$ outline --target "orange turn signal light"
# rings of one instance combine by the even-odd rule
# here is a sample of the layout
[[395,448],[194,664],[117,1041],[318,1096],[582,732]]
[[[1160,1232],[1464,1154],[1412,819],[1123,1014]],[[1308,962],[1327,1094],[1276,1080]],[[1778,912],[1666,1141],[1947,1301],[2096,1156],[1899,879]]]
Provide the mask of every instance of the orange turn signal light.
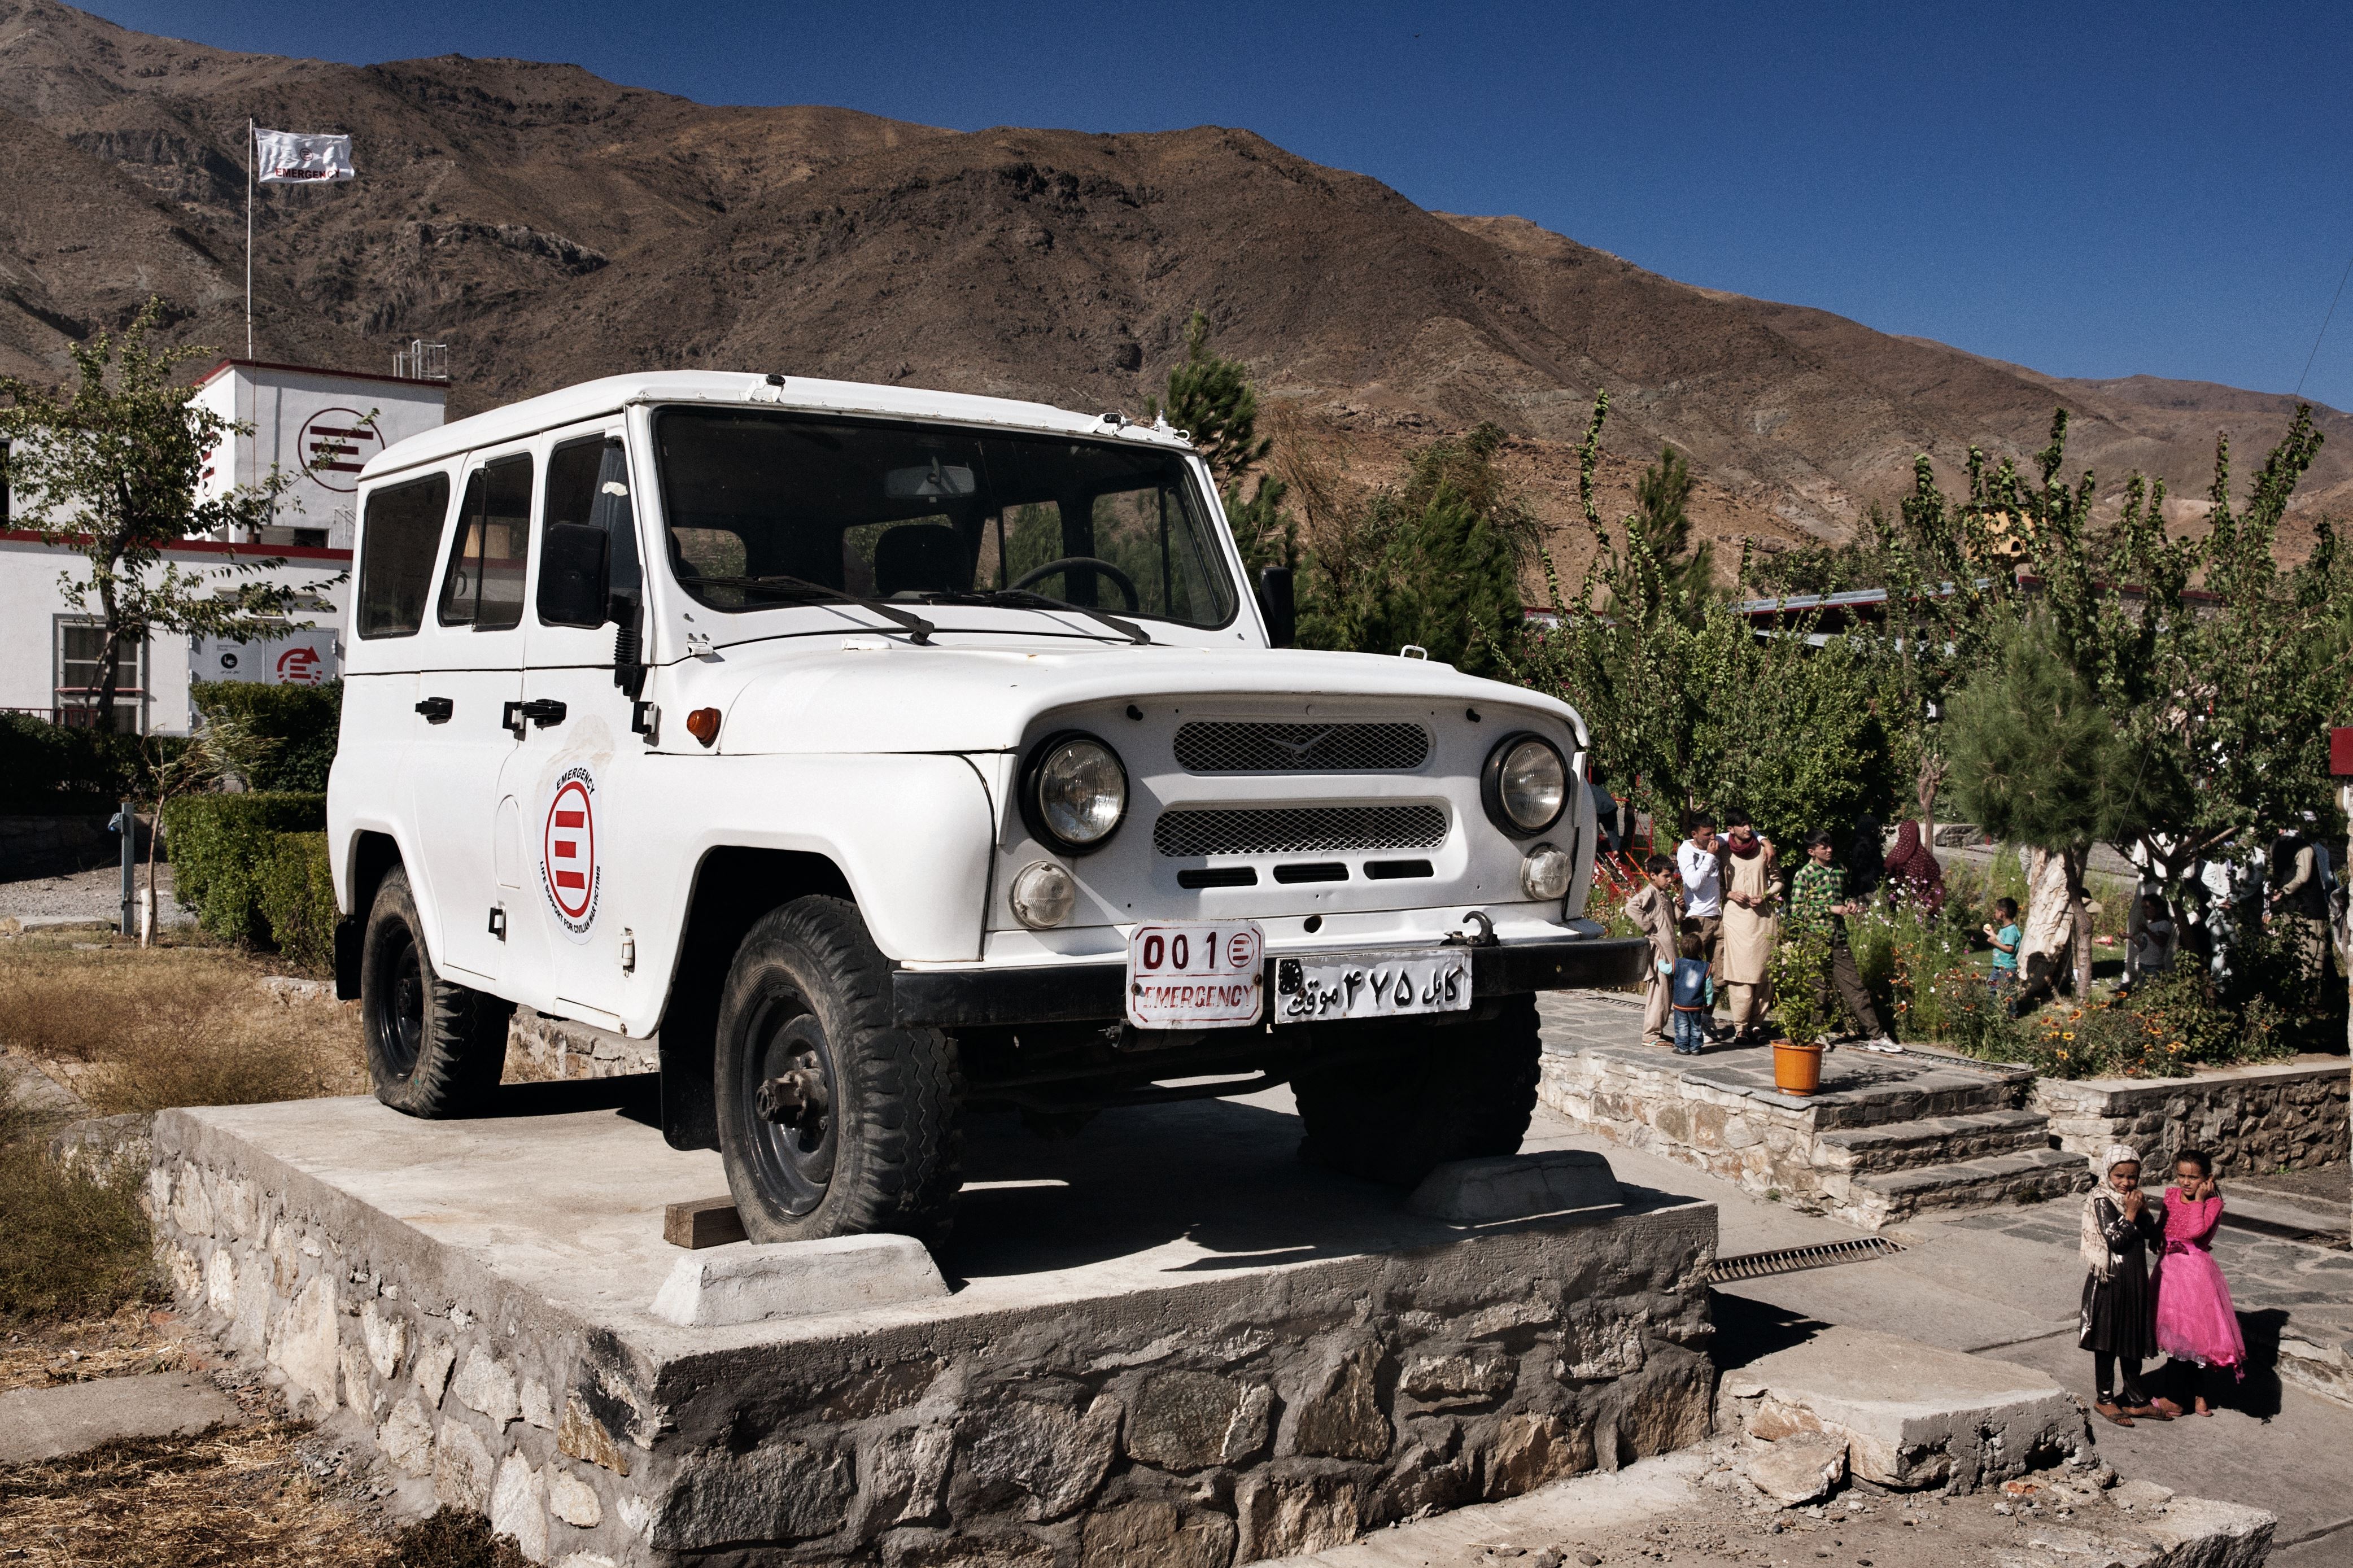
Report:
[[699,742],[708,748],[714,742],[720,729],[721,710],[713,706],[691,710],[685,721],[687,730]]

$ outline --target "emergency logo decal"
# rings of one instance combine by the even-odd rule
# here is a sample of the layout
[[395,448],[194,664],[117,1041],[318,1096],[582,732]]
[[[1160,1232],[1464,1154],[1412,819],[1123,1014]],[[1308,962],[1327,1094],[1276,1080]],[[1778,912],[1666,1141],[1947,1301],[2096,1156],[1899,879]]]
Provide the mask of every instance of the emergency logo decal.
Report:
[[558,776],[544,816],[541,868],[543,892],[559,924],[574,942],[586,943],[596,923],[601,890],[601,870],[597,861],[595,816],[596,782],[592,767],[583,764],[568,768]]

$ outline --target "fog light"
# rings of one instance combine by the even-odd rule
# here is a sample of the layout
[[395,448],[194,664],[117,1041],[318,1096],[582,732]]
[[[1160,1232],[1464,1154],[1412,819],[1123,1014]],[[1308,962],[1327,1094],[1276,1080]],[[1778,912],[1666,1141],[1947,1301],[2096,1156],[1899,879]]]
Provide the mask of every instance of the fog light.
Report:
[[1565,897],[1573,879],[1574,862],[1567,852],[1548,843],[1543,843],[1530,849],[1525,857],[1521,872],[1521,885],[1527,897],[1533,900],[1551,900]]
[[1018,920],[1028,928],[1040,930],[1060,926],[1071,917],[1075,902],[1075,882],[1068,870],[1056,863],[1041,861],[1029,864],[1015,876],[1009,892],[1010,908]]

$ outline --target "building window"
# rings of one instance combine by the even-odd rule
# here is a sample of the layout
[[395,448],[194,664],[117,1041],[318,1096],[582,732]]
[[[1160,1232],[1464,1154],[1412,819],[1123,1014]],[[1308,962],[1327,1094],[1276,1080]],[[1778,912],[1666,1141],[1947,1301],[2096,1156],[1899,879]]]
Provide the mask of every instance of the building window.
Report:
[[[103,676],[103,626],[97,621],[59,616],[55,621],[55,697],[57,722],[73,727],[94,726]],[[112,725],[119,732],[140,733],[145,731],[147,652],[143,639],[119,648],[116,662],[116,700]]]

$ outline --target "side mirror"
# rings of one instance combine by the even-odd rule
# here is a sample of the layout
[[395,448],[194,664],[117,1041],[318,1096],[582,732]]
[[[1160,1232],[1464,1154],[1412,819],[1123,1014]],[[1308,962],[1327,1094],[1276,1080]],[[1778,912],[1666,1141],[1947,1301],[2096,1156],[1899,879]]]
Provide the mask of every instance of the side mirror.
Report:
[[1292,647],[1295,641],[1296,625],[1293,570],[1287,567],[1267,567],[1261,570],[1258,580],[1257,595],[1271,647]]
[[607,559],[610,537],[603,528],[579,523],[554,523],[544,531],[537,604],[539,618],[544,624],[596,629],[608,621]]

